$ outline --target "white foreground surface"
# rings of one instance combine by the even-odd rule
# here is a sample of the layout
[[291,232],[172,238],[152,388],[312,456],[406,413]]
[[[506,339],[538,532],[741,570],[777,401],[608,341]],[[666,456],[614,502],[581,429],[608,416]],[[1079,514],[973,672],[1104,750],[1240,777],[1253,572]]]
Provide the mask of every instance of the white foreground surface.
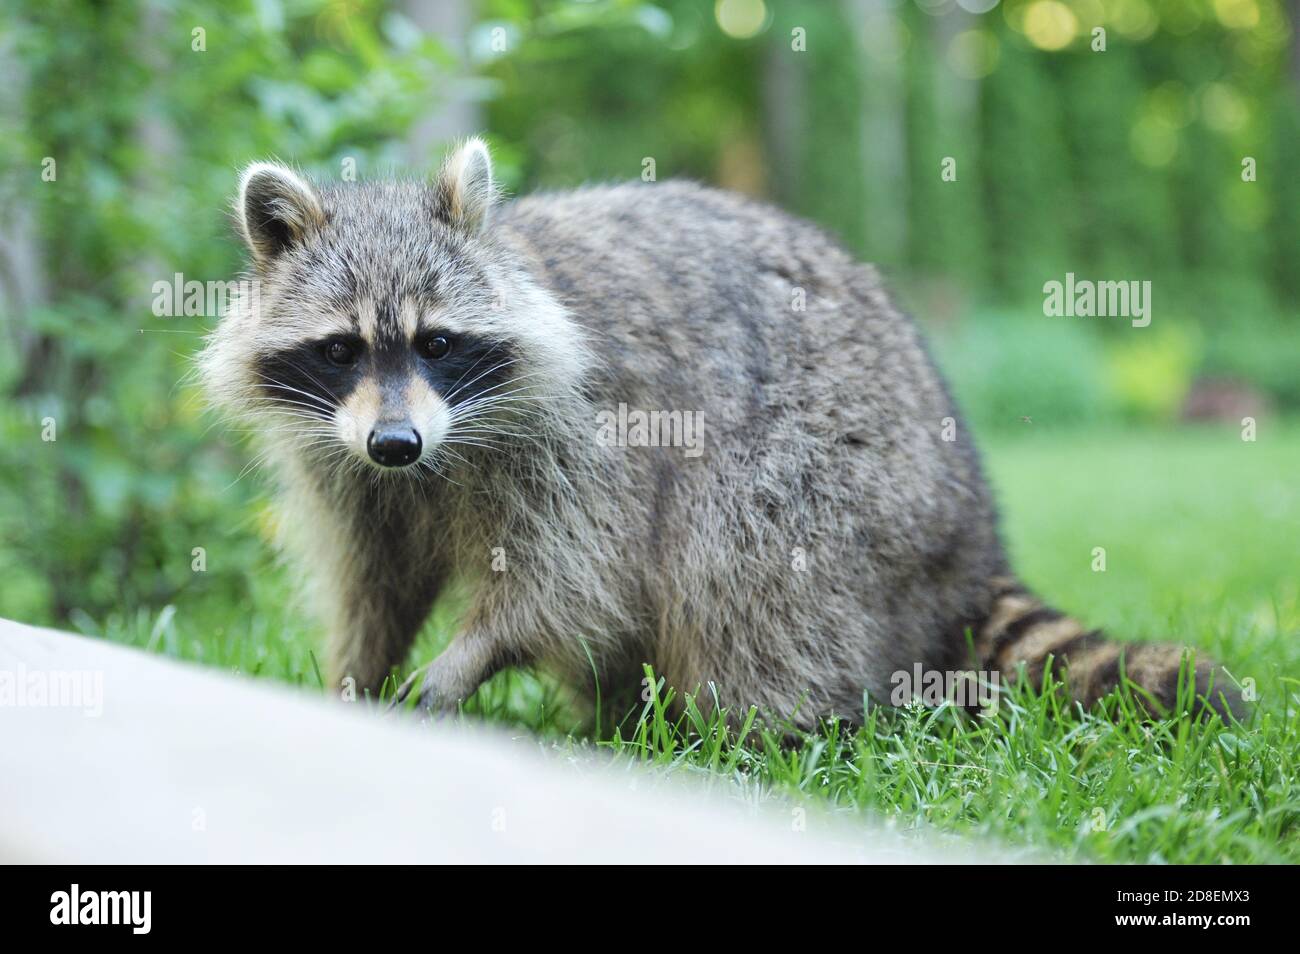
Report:
[[214,672],[97,640],[0,621],[0,861],[95,863],[196,862],[611,862],[619,863],[834,862],[942,863],[1003,860],[973,846],[940,846],[773,802],[760,810],[728,792],[711,791],[625,765],[609,766],[542,753],[536,741],[482,729],[428,727],[241,677]]

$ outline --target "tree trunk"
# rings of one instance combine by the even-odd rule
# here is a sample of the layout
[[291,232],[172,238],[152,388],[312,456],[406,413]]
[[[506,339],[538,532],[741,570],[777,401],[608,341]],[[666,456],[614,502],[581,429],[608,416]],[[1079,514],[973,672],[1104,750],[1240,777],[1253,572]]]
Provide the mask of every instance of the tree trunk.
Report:
[[469,80],[468,35],[474,20],[473,5],[467,0],[403,0],[403,10],[421,32],[433,37],[451,53],[457,64],[447,77],[444,88],[428,90],[429,110],[413,123],[407,137],[407,161],[415,169],[435,166],[444,146],[455,139],[481,131],[482,116],[478,103],[468,95]]

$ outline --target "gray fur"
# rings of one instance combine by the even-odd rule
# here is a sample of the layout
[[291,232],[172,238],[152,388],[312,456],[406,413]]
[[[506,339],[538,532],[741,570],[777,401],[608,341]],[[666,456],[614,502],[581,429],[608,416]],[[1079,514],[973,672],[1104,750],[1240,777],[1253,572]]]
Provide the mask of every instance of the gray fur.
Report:
[[[540,663],[560,673],[578,690],[592,690],[591,651],[606,699],[638,691],[646,661],[679,691],[713,685],[722,701],[808,725],[818,716],[861,717],[864,697],[887,702],[894,671],[968,668],[966,633],[990,617],[998,578],[1008,574],[991,498],[968,433],[912,322],[890,301],[874,268],[856,262],[819,229],[756,202],[687,183],[619,185],[530,197],[488,209],[492,174],[464,151],[450,158],[437,182],[349,184],[314,191],[324,221],[270,261],[259,255],[263,288],[259,314],[239,308],[216,330],[202,363],[219,405],[256,424],[283,491],[284,529],[331,633],[331,676],[375,690],[408,650],[441,586],[459,581],[473,596],[461,633],[420,679],[424,705],[450,708],[502,666]],[[513,358],[497,400],[471,409],[413,472],[379,472],[339,439],[340,420],[303,432],[257,389],[256,356],[310,335],[317,324],[374,324],[371,333],[400,339],[403,309],[443,327],[509,344]],[[704,420],[703,453],[692,458],[676,447],[610,447],[597,440],[597,414],[622,405],[633,409],[699,412]]]

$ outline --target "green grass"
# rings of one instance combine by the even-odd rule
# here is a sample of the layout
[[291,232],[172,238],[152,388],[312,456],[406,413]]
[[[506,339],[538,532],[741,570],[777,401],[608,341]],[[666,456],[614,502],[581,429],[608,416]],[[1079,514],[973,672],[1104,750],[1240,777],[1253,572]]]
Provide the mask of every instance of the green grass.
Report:
[[[872,711],[859,730],[830,727],[791,746],[769,732],[750,733],[744,744],[692,704],[673,718],[666,686],[618,726],[595,739],[552,684],[529,673],[503,673],[467,703],[464,718],[487,718],[533,729],[548,749],[593,751],[756,789],[768,797],[819,800],[837,812],[882,815],[898,827],[985,835],[1059,859],[1191,863],[1300,861],[1300,481],[1300,430],[1265,424],[1256,443],[1242,443],[1235,428],[1134,433],[1061,433],[1030,423],[1019,432],[985,443],[985,460],[1003,503],[1007,539],[1022,577],[1045,598],[1118,636],[1177,639],[1217,655],[1238,680],[1252,680],[1259,700],[1247,724],[1228,727],[1177,720],[1144,723],[1114,699],[1112,717],[1063,709],[1057,697],[1012,689],[993,718],[973,719],[951,708]],[[252,572],[252,607],[186,607],[82,626],[126,643],[320,690],[309,631],[286,598],[282,575],[270,562]],[[431,622],[412,661],[428,659],[451,634],[455,618],[446,608]],[[1106,548],[1106,572],[1093,571],[1095,546]]]

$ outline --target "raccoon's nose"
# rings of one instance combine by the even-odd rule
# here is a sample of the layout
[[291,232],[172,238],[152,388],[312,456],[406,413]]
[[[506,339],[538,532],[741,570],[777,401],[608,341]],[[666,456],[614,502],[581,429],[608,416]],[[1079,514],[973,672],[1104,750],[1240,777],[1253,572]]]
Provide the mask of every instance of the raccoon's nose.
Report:
[[383,467],[402,467],[414,463],[420,456],[422,444],[419,434],[413,428],[398,426],[382,426],[374,429],[368,439],[367,446],[369,457]]

